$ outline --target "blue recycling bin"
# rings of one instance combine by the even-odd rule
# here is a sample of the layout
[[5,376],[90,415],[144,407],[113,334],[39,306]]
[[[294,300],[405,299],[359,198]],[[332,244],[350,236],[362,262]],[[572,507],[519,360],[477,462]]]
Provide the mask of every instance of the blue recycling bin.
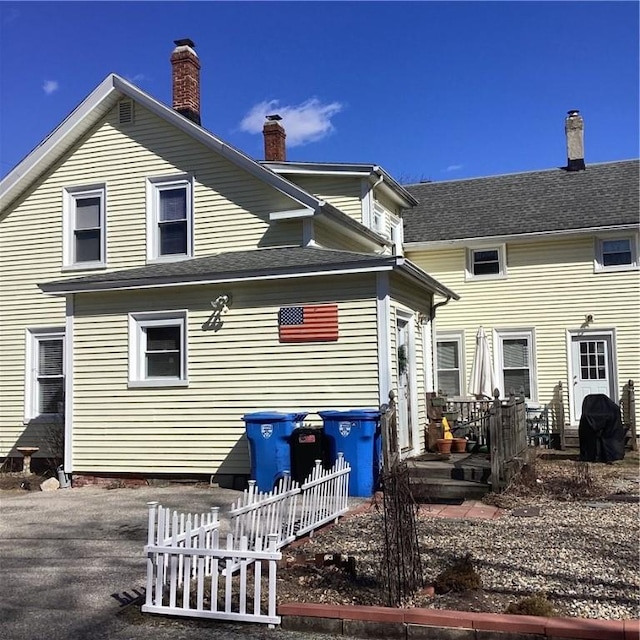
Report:
[[330,464],[335,462],[338,452],[343,452],[346,460],[351,466],[349,485],[349,496],[370,497],[377,487],[382,450],[380,422],[380,411],[376,409],[354,409],[346,411],[324,411],[318,412],[324,423],[325,442],[328,449]]
[[255,480],[259,491],[269,492],[283,475],[285,471],[290,471],[291,467],[290,458],[290,437],[293,431],[306,417],[307,413],[286,413],[271,411],[260,412],[245,414],[242,418],[245,422],[247,436],[249,443],[249,448],[251,472],[251,479]]

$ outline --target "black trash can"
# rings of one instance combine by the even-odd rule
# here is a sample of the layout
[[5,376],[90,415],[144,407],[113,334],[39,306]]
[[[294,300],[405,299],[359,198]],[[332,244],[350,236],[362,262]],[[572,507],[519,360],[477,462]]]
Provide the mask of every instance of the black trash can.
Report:
[[290,439],[291,461],[291,469],[292,479],[301,484],[309,477],[315,466],[315,460],[321,460],[323,468],[328,468],[327,461],[328,457],[326,451],[324,433],[323,428],[311,427],[298,427],[292,433]]

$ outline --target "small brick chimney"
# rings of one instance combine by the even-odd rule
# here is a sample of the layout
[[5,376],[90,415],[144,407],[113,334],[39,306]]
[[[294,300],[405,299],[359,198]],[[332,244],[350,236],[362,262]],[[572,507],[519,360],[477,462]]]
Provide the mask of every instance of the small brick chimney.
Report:
[[174,40],[176,47],[171,54],[173,99],[173,109],[199,125],[201,124],[200,113],[200,62],[195,50],[195,43],[189,39]]
[[286,147],[285,143],[286,137],[286,133],[284,128],[279,122],[283,119],[277,114],[266,116],[266,121],[263,127],[265,158],[266,161],[286,162]]
[[565,128],[567,148],[567,171],[576,171],[585,170],[584,149],[584,121],[578,110],[570,110],[565,120]]

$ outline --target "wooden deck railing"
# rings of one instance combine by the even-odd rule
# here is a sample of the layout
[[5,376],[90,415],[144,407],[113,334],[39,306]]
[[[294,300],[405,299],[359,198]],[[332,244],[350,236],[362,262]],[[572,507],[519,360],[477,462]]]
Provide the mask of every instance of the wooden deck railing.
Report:
[[497,492],[503,491],[524,463],[526,459],[528,444],[526,420],[526,405],[524,396],[517,396],[512,392],[507,400],[500,400],[497,388],[494,393],[494,400],[490,410],[489,429],[489,437],[492,473],[491,477],[492,491]]

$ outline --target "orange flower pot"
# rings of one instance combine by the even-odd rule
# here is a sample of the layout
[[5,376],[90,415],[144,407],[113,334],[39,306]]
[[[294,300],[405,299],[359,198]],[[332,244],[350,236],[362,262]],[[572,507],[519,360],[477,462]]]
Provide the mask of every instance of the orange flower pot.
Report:
[[462,453],[466,451],[466,447],[467,441],[465,438],[452,438],[451,452],[456,453]]
[[439,453],[444,454],[448,454],[451,452],[452,442],[451,438],[444,438],[436,440],[436,446]]

